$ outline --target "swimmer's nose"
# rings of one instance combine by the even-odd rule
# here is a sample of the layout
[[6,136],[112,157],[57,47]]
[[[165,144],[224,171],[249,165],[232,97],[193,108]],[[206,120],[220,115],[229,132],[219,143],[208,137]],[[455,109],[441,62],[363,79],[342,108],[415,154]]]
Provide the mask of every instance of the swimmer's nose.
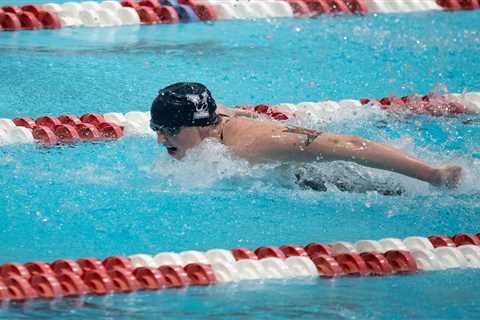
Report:
[[157,143],[160,144],[164,144],[166,141],[166,139],[164,135],[160,133],[157,132]]

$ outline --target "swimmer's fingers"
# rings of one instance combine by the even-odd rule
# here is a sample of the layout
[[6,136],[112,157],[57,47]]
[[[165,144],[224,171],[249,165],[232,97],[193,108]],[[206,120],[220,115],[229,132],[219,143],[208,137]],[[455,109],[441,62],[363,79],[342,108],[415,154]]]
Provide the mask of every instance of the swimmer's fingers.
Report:
[[462,167],[454,165],[445,165],[447,166],[442,166],[438,168],[439,176],[438,182],[433,185],[448,187],[450,189],[454,189],[458,187],[464,177],[464,171]]

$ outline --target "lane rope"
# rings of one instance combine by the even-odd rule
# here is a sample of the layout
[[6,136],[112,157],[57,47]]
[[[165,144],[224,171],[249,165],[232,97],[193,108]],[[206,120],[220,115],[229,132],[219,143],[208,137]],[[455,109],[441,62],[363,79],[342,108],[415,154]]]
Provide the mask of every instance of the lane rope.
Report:
[[400,274],[412,274],[421,271],[442,270],[456,268],[480,268],[480,234],[461,233],[453,236],[437,235],[426,237],[413,236],[404,239],[388,238],[378,240],[360,240],[354,243],[341,241],[328,244],[322,243],[311,243],[304,246],[292,244],[280,246],[262,246],[252,250],[248,248],[214,249],[205,252],[190,250],[178,253],[172,252],[162,252],[152,255],[142,253],[129,256],[111,256],[101,260],[95,258],[59,259],[49,263],[37,261],[24,263],[5,263],[0,266],[0,301],[20,301],[40,298],[51,299],[89,294],[102,295],[114,293],[126,293],[141,290],[156,290],[194,286],[202,286],[247,280],[288,279],[307,277],[319,277],[328,278],[346,276],[386,276]]
[[144,0],[138,1],[130,0],[97,2],[93,1],[38,4],[28,4],[21,7],[10,5],[0,6],[0,31],[36,30],[41,29],[57,29],[65,27],[113,27],[117,26],[167,24],[184,22],[208,21],[234,19],[262,19],[286,17],[312,17],[320,15],[334,16],[339,15],[364,15],[370,13],[403,13],[434,10],[446,10],[451,11],[480,9],[479,0],[423,0],[419,1],[399,0]]
[[[133,111],[125,114],[113,112],[104,114],[87,114],[80,116],[73,115],[51,116],[44,116],[34,119],[27,117],[21,117],[13,119],[0,119],[0,145],[6,145],[39,142],[45,144],[69,143],[81,141],[115,140],[125,136],[141,135],[155,137],[154,133],[149,127],[150,116],[149,112]],[[348,99],[337,101],[304,102],[297,104],[283,103],[276,105],[261,104],[256,106],[238,106],[237,108],[250,111],[280,121],[294,118],[305,122],[314,121],[320,121],[328,115],[347,108],[374,108],[391,112],[409,112],[426,115],[437,116],[450,116],[460,114],[480,114],[480,92],[471,92],[463,94],[449,94],[442,96],[430,94],[422,96],[414,95],[399,97],[386,97],[379,99],[368,98],[357,100]]]

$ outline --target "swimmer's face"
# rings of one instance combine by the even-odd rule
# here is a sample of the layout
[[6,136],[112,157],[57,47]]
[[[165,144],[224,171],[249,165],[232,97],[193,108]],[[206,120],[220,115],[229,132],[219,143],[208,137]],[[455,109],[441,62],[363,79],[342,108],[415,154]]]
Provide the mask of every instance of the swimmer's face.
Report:
[[182,159],[185,155],[186,151],[200,144],[202,140],[197,128],[193,127],[182,127],[178,133],[174,135],[163,133],[157,131],[157,142],[163,145],[167,148],[167,152],[172,156],[178,160]]

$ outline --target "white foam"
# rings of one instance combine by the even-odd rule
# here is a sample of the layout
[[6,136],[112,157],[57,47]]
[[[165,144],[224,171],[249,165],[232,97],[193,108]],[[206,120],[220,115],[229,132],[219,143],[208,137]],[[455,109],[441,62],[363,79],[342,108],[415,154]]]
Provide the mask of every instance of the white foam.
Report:
[[231,152],[228,147],[215,140],[210,139],[206,139],[198,146],[188,151],[183,159],[179,161],[174,160],[165,152],[157,161],[153,168],[153,172],[162,176],[171,178],[176,183],[187,189],[209,187],[222,180],[230,177],[239,176],[252,176],[255,174],[252,166],[245,160],[236,159]]
[[115,172],[110,170],[99,170],[98,166],[92,164],[88,164],[79,168],[73,169],[67,169],[63,175],[66,179],[81,183],[86,183],[96,185],[111,185],[118,184],[121,179],[122,173]]

